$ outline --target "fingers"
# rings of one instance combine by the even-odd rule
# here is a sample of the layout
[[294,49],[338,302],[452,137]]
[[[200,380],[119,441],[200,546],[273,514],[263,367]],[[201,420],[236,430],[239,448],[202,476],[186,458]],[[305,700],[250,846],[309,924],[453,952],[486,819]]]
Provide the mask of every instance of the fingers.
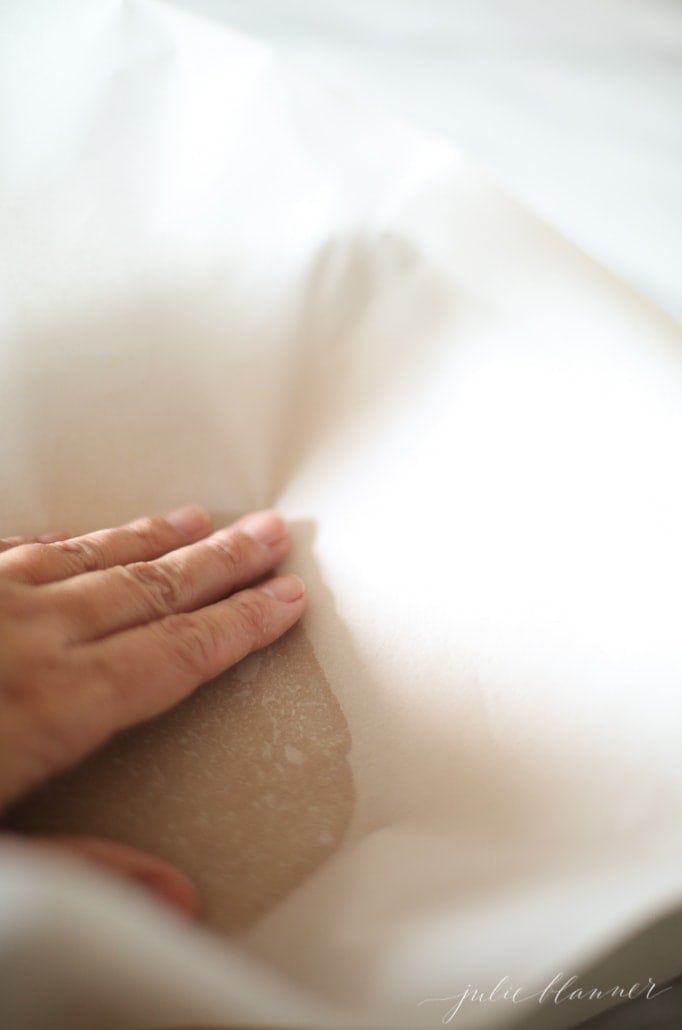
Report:
[[17,581],[36,585],[63,580],[79,574],[133,562],[153,560],[173,549],[200,539],[211,531],[211,523],[208,514],[197,505],[189,505],[165,515],[139,519],[121,527],[103,530],[51,543],[37,543],[21,544],[0,555],[0,573]]
[[51,532],[36,536],[14,536],[0,539],[0,553],[4,552],[18,546],[31,543],[39,543],[48,544],[68,539],[69,534],[64,532]]
[[182,914],[188,916],[196,915],[198,905],[196,891],[191,882],[172,865],[147,853],[116,842],[90,837],[66,836],[52,836],[44,838],[30,838],[31,845],[45,851],[51,851],[86,861],[148,890],[160,900],[172,906]]
[[202,541],[177,549],[152,562],[139,562],[126,566],[120,566],[47,586],[43,598],[55,607],[65,623],[71,643],[91,640],[176,613],[188,612],[221,599],[268,573],[288,552],[290,545],[289,532],[284,521],[277,513],[265,511],[247,516],[228,528],[217,532]]
[[103,729],[107,736],[125,727],[158,714],[249,654],[271,643],[288,630],[301,616],[305,607],[305,587],[297,576],[283,576],[268,581],[261,586],[236,593],[230,598],[193,612],[175,614],[149,624],[124,631],[80,648],[82,704],[87,706],[89,698],[97,708],[96,718],[107,721]]

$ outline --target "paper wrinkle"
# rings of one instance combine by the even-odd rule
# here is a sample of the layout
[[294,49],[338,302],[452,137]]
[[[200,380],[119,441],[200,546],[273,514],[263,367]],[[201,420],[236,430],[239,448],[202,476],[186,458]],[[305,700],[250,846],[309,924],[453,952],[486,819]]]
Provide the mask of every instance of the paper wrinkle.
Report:
[[[210,772],[216,798],[223,792],[221,755],[244,746],[264,784],[249,796],[264,818],[246,844],[268,840],[282,807],[266,802],[268,764],[279,746],[286,804],[294,802],[312,741],[322,761],[340,760],[328,782],[318,777],[309,835],[293,840],[277,870],[296,864],[295,881],[242,923],[240,962],[265,965],[265,987],[240,998],[239,1018],[332,1027],[334,1017],[315,1008],[314,995],[344,1007],[343,1025],[359,1007],[379,1025],[439,1025],[420,1000],[511,976],[529,988],[553,966],[602,946],[680,900],[679,723],[682,492],[677,471],[682,440],[682,351],[672,324],[501,193],[444,145],[304,84],[265,49],[155,2],[91,4],[72,45],[54,13],[36,0],[13,12],[16,47],[0,44],[0,65],[10,86],[57,41],[49,103],[10,89],[0,148],[12,157],[2,176],[0,263],[4,307],[0,391],[1,532],[81,531],[197,498],[221,520],[253,508],[278,505],[293,524],[294,548],[287,566],[306,579],[311,603],[302,630],[306,661],[329,685],[311,690],[317,707],[309,736],[264,741],[255,689],[270,659],[252,659],[232,674],[234,693],[206,688],[158,727],[140,730],[134,766],[102,758],[112,805],[99,806],[100,774],[86,771],[39,819],[96,824],[101,832],[126,833],[123,783],[139,777],[165,845],[192,857],[208,888],[220,883],[221,851],[192,837],[196,779]],[[145,962],[136,966],[140,1004],[153,1023],[162,992],[182,999],[178,1017],[235,1011],[232,953],[212,938],[197,951],[187,930],[165,945],[162,930],[131,900],[118,924],[123,942],[145,941]],[[44,919],[32,900],[41,874],[28,871],[17,889],[16,918],[56,973],[63,967],[47,929],[61,918],[59,877],[46,887]],[[93,984],[111,978],[125,995],[132,967],[93,948]],[[84,894],[96,907],[78,930],[81,942],[105,940],[108,919],[95,881]],[[463,1013],[460,1026],[508,1025],[510,1008],[490,1006]],[[268,970],[293,985],[276,1014],[268,1001]],[[293,636],[280,645],[293,691],[301,687]],[[227,819],[219,803],[202,817],[209,837]],[[171,985],[161,959],[171,954],[187,977]],[[85,114],[74,81],[101,92]],[[9,858],[0,868],[0,886],[19,882]],[[12,974],[6,981],[19,1005],[27,984]],[[241,705],[245,723],[230,737],[230,715]],[[268,874],[269,843],[259,850],[260,876]],[[8,943],[0,928],[0,958],[10,970]],[[208,759],[198,727],[214,736]],[[659,959],[655,976],[679,971]]]

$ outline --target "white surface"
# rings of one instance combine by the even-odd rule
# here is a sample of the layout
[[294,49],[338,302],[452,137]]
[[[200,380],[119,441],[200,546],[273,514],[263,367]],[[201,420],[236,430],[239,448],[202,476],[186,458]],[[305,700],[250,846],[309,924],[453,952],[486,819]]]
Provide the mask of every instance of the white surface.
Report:
[[[0,534],[98,526],[195,497],[219,512],[277,504],[291,518],[316,522],[315,552],[297,546],[294,563],[312,587],[307,631],[349,723],[358,802],[343,849],[248,934],[247,991],[232,992],[244,966],[217,942],[196,948],[192,930],[168,934],[142,907],[124,906],[111,948],[110,894],[81,908],[71,885],[39,891],[40,870],[18,871],[10,856],[0,871],[0,972],[5,1003],[56,1015],[67,960],[54,937],[75,905],[83,979],[115,985],[134,1017],[167,1018],[163,992],[180,999],[177,1022],[212,1014],[324,1026],[306,992],[373,1014],[378,1024],[438,1025],[443,1009],[418,1003],[472,985],[490,989],[503,975],[529,990],[680,899],[682,767],[679,750],[682,586],[682,350],[674,323],[526,212],[443,144],[332,96],[280,64],[269,51],[154,3],[72,0],[61,8],[35,0],[3,11],[0,146],[0,288],[2,295],[0,470],[3,481]],[[40,955],[49,974],[37,985],[19,961],[11,928]],[[469,1008],[458,1026],[506,1025],[509,1006]],[[205,947],[216,951],[204,978],[194,980]],[[127,960],[139,936],[149,962]]]
[[492,172],[505,187],[597,259],[680,318],[682,308],[682,3],[672,0],[366,0],[174,0],[272,42],[321,81],[364,101],[369,100],[442,134]]

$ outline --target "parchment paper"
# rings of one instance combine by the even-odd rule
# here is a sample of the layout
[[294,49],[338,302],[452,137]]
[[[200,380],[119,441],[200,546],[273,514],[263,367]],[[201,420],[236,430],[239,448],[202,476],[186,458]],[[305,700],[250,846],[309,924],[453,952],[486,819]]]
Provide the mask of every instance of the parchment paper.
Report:
[[[125,888],[6,849],[0,855],[0,978],[16,1026],[92,1024],[93,1017],[150,1026],[233,1021],[262,1025],[440,1025],[454,998],[468,986],[488,992],[501,980],[529,995],[673,906],[680,896],[682,491],[682,352],[675,324],[532,217],[444,143],[325,91],[259,44],[151,0],[3,4],[0,37],[0,534],[88,530],[196,498],[221,522],[250,509],[276,505],[292,522],[295,543],[288,566],[306,578],[311,604],[302,626],[159,720],[113,742],[106,752],[30,800],[11,816],[15,828],[91,831],[152,849],[196,878],[210,932],[186,927]],[[460,1008],[457,1026],[507,1026],[538,1007],[500,998]],[[635,976],[645,983],[679,971],[674,953]]]

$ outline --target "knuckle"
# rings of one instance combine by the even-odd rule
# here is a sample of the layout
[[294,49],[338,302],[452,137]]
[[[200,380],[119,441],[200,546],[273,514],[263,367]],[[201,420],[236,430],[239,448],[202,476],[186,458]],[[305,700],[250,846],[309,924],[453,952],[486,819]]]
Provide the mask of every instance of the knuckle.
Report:
[[44,696],[44,671],[33,655],[27,654],[22,656],[24,660],[21,675],[8,676],[3,679],[1,694],[4,714],[14,708],[22,710],[31,716],[39,717],[42,708]]
[[257,648],[269,641],[272,623],[271,608],[265,596],[257,591],[251,591],[234,599],[239,633],[249,642],[252,648]]
[[162,531],[162,520],[154,517],[145,516],[130,524],[131,531],[146,551],[157,548],[163,544],[165,537]]
[[193,613],[180,613],[167,618],[160,625],[172,642],[173,652],[178,662],[192,675],[201,674],[204,670],[213,669],[219,650],[220,642],[217,628],[207,620],[199,621]]
[[40,545],[51,549],[64,556],[70,564],[74,572],[104,570],[109,564],[106,550],[102,543],[92,538],[83,537],[79,539],[60,541],[50,545]]
[[209,545],[216,554],[221,563],[226,574],[231,579],[235,579],[238,575],[248,564],[249,541],[243,534],[233,533],[224,536],[217,534],[210,540]]
[[151,615],[155,616],[172,614],[182,607],[185,597],[184,581],[182,573],[177,569],[172,571],[161,565],[151,562],[140,562],[125,567],[125,574],[131,578],[136,588],[141,594],[148,606]]
[[81,676],[88,685],[88,690],[92,692],[94,685],[101,690],[101,685],[115,682],[120,671],[110,652],[106,649],[97,646],[89,652],[84,667],[81,671]]
[[18,544],[12,551],[10,559],[14,567],[21,571],[21,579],[30,584],[39,584],[43,578],[49,561],[51,557],[49,545],[38,543]]
[[125,699],[129,693],[135,692],[136,684],[135,677],[126,666],[126,657],[102,647],[95,647],[88,650],[85,657],[79,657],[76,662],[76,681],[87,696],[91,711],[96,714],[95,718],[105,724],[111,721],[111,715],[119,706],[121,699]]

